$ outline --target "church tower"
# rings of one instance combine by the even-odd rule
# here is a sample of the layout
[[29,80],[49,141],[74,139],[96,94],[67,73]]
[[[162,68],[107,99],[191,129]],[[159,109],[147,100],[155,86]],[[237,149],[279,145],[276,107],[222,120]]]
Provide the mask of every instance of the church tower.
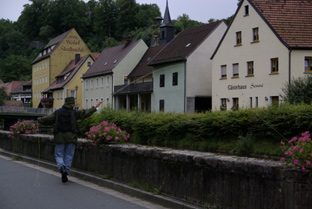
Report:
[[160,27],[160,45],[169,43],[174,37],[174,27],[171,21],[168,4],[168,0],[166,2],[166,7],[163,21]]

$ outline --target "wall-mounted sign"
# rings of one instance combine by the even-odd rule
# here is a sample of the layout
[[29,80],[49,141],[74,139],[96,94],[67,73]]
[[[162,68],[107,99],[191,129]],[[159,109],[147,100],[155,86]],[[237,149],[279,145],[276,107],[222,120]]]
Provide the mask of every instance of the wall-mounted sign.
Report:
[[[247,85],[228,85],[228,90],[242,90],[247,89]],[[265,87],[264,86],[264,84],[251,84],[250,87],[250,89],[261,88]]]

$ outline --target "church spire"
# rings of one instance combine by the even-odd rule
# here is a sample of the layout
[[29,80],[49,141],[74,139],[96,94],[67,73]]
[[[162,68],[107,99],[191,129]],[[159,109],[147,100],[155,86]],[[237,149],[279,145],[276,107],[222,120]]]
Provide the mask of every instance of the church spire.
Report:
[[171,21],[170,13],[169,11],[168,0],[166,0],[166,7],[163,21],[160,27],[160,44],[165,44],[170,42],[174,37],[174,27]]

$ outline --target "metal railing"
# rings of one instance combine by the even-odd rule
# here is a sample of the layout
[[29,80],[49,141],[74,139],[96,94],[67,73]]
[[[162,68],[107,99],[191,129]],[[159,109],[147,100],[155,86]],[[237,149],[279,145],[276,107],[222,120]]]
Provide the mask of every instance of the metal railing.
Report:
[[18,113],[35,114],[44,114],[46,115],[51,113],[56,109],[52,108],[39,108],[21,107],[16,107],[4,106],[0,106],[0,113]]

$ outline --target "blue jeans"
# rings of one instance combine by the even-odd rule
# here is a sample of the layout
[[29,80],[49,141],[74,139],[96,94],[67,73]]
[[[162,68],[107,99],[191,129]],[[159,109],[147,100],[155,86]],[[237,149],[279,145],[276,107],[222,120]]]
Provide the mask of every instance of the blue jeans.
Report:
[[55,158],[59,171],[61,167],[61,166],[65,166],[67,173],[69,174],[73,158],[75,151],[75,144],[73,143],[66,143],[62,144],[56,144],[55,147]]

